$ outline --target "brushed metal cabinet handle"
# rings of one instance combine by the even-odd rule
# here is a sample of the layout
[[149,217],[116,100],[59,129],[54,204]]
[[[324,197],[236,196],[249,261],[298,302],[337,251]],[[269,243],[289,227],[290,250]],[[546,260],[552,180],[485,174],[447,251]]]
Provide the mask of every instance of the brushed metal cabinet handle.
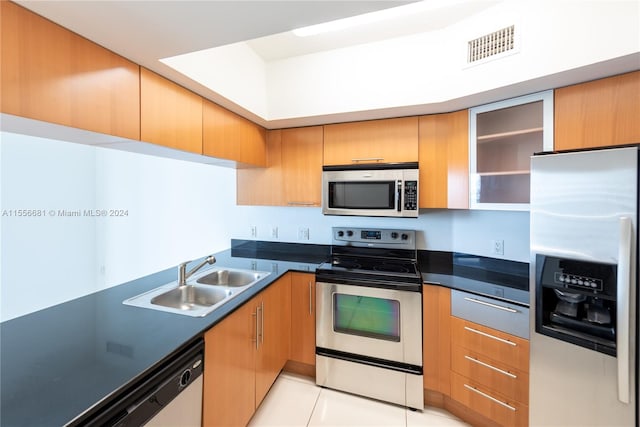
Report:
[[260,323],[260,343],[264,345],[264,301],[262,301],[260,307],[260,318],[261,316]]
[[481,391],[476,388],[471,386],[467,384],[464,384],[464,387],[498,404],[511,410],[511,411],[515,411],[518,410],[514,407],[493,397],[488,394]]
[[508,340],[503,339],[484,332],[465,326],[464,329],[477,334],[493,339],[498,341],[515,347],[517,344]]
[[508,307],[507,307],[495,304],[472,298],[466,297],[464,297],[464,300],[474,303],[486,306],[505,311],[513,313],[517,313],[519,311]]
[[255,317],[255,339],[252,338],[252,342],[255,342],[256,346],[256,350],[258,350],[259,346],[258,335],[258,322],[257,309],[255,310],[257,311],[252,313],[252,317]]
[[310,202],[294,201],[290,201],[286,203],[291,206],[317,206],[317,203],[315,202]]
[[510,377],[514,379],[518,378],[517,377],[516,375],[509,372],[496,367],[484,362],[480,361],[480,360],[467,355],[463,356],[468,360],[480,365],[488,368],[505,375]]
[[352,158],[351,161],[355,163],[359,162],[368,161],[383,161],[384,159],[385,158],[375,157],[372,157],[368,158]]

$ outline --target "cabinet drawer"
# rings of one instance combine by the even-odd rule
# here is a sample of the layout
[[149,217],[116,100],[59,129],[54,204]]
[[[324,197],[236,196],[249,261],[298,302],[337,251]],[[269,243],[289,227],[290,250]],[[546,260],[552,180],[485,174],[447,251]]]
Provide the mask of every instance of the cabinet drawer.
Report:
[[453,344],[452,349],[452,354],[451,369],[457,373],[473,380],[494,392],[498,392],[510,399],[526,404],[528,403],[528,373],[514,368],[502,362],[496,361],[474,351]]
[[521,338],[517,337],[453,316],[452,317],[452,345],[458,345],[494,360],[525,372],[529,372],[529,341]]
[[452,290],[451,295],[451,311],[452,315],[508,333],[525,339],[529,339],[529,309],[518,305],[457,290]]
[[515,427],[524,427],[528,426],[528,406],[507,398],[499,393],[495,393],[477,382],[452,372],[452,398],[473,410],[489,418],[499,424],[504,426]]

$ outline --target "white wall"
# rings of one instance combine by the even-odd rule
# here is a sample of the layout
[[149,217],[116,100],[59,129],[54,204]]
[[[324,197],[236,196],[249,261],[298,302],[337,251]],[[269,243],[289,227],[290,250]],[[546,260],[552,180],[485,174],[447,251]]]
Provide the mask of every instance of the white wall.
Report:
[[[289,242],[331,244],[331,226],[372,226],[416,229],[421,231],[418,243],[420,249],[464,252],[491,257],[491,239],[504,240],[505,259],[529,262],[529,216],[527,212],[504,212],[453,210],[422,210],[418,219],[396,219],[323,216],[319,208],[250,207],[235,205],[235,170],[217,166],[198,164],[3,132],[0,146],[1,180],[0,213],[22,209],[42,210],[48,215],[37,217],[18,217],[5,215],[1,216],[0,322],[175,266],[184,261],[227,249],[231,238],[251,239],[251,225],[258,227],[256,239]],[[58,210],[126,210],[126,216],[106,217],[66,217],[59,214]],[[310,228],[309,240],[298,240],[299,227]],[[278,228],[278,238],[271,237],[273,227]]]
[[[258,240],[327,244],[331,244],[331,226],[370,226],[415,229],[421,231],[417,242],[419,249],[462,252],[484,256],[501,258],[524,262],[529,262],[529,212],[450,210],[421,210],[418,219],[398,218],[374,218],[335,216],[323,216],[319,208],[300,208],[258,207],[238,206],[236,210],[236,219],[232,234],[234,238],[251,239],[251,226],[256,225]],[[492,254],[492,240],[504,240],[504,256],[500,257]],[[298,240],[298,231],[300,227],[310,228],[309,241]],[[272,227],[278,227],[278,238],[271,237]]]
[[[235,205],[235,173],[232,169],[160,158],[3,132],[0,147],[2,189],[0,209],[2,213],[23,209],[41,209],[48,215],[39,217],[1,216],[1,233],[0,322],[174,266],[181,262],[228,248],[232,234],[229,226]],[[125,209],[128,216],[116,217],[65,217],[58,214],[58,210],[76,210]]]

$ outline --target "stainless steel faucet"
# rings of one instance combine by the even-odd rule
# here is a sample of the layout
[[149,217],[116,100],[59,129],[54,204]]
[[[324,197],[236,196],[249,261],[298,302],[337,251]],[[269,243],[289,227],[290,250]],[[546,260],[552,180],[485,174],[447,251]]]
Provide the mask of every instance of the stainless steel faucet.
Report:
[[179,265],[178,284],[180,286],[186,286],[186,280],[205,265],[208,264],[213,264],[217,261],[213,255],[210,255],[203,261],[188,272],[186,272],[186,267],[191,261],[184,262]]

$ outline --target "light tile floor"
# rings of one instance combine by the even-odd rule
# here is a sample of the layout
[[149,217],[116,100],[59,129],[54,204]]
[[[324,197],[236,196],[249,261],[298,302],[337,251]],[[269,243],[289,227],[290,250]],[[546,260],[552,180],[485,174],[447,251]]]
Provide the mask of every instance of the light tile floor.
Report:
[[347,426],[351,427],[368,426],[416,427],[421,426],[454,427],[470,426],[446,411],[436,408],[427,408],[422,412],[410,410],[402,407],[316,386],[312,379],[283,372],[276,381],[249,424],[250,427],[273,427],[296,426],[322,427]]

